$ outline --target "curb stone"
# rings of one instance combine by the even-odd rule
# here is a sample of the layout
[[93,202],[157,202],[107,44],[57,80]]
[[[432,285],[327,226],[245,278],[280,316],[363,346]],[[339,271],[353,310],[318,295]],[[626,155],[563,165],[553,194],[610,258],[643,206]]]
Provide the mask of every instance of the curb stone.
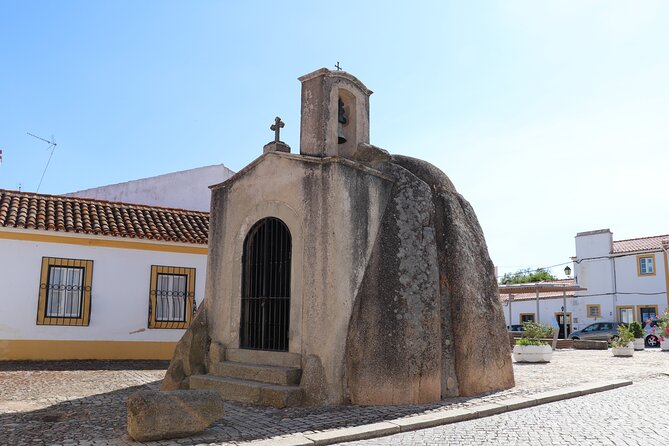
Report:
[[622,379],[589,383],[557,390],[543,392],[525,397],[514,397],[494,403],[487,403],[467,408],[447,409],[441,411],[390,420],[373,424],[342,428],[309,434],[294,434],[282,437],[276,437],[268,439],[236,443],[240,446],[263,446],[267,445],[288,446],[295,446],[326,445],[381,437],[398,433],[455,423],[517,410],[548,403],[577,397],[631,385],[633,381]]

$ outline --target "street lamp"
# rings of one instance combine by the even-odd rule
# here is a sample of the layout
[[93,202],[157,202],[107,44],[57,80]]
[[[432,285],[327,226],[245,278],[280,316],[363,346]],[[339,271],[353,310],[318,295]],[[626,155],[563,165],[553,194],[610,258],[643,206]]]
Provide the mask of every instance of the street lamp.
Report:
[[[563,335],[564,339],[567,339],[567,315],[566,308],[567,310],[566,295],[566,291],[563,286],[563,304],[562,309]],[[564,269],[565,275],[569,278],[572,271],[568,264]]]

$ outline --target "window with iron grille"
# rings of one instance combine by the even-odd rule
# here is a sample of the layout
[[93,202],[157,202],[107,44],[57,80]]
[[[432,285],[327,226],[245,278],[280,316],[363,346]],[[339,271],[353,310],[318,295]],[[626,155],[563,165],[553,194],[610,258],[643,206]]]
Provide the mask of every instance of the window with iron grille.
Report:
[[64,325],[85,326],[89,324],[91,302],[92,260],[67,259],[44,257],[42,262],[37,321],[37,325]]
[[149,320],[149,328],[185,328],[190,324],[191,316],[195,309],[194,290],[195,268],[188,268],[153,265],[151,272],[151,282]]

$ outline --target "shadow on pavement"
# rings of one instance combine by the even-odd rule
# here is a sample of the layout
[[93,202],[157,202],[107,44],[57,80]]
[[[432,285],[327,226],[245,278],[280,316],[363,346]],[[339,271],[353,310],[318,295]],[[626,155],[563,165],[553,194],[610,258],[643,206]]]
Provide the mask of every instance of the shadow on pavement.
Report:
[[[0,401],[0,407],[4,408],[5,413],[0,413],[0,445],[39,444],[61,444],[73,441],[95,441],[95,444],[138,445],[130,440],[126,432],[127,414],[126,402],[129,395],[137,390],[158,389],[160,380],[84,397],[57,402],[46,408],[33,409],[36,405],[45,403],[45,397],[40,398],[39,386],[34,387],[36,376],[32,376],[32,371],[89,370],[132,370],[157,369],[157,362],[89,361],[64,361],[56,362],[6,363],[0,365],[0,371],[28,371],[27,397],[20,401],[12,399]],[[481,400],[479,396],[471,398],[461,397],[444,400],[436,403],[408,406],[367,406],[309,407],[282,409],[255,406],[226,401],[224,418],[199,435],[180,440],[179,444],[219,443],[269,438],[282,435],[364,425],[463,405],[473,399]],[[41,378],[40,386],[49,386],[49,374]],[[76,396],[76,387],[71,394]]]
[[68,361],[0,361],[0,371],[63,371],[86,370],[156,370],[160,369],[167,370],[170,361],[154,360],[129,360],[125,361],[115,360],[70,360]]
[[[64,444],[69,440],[82,441],[106,440],[111,444],[131,444],[130,440],[126,433],[126,399],[132,392],[150,388],[145,385],[138,385],[107,393],[61,402],[45,408],[29,411],[9,413],[0,413],[0,445],[47,444]],[[11,408],[13,402],[16,407],[27,402],[0,401],[0,404]],[[147,385],[159,385],[159,381]]]

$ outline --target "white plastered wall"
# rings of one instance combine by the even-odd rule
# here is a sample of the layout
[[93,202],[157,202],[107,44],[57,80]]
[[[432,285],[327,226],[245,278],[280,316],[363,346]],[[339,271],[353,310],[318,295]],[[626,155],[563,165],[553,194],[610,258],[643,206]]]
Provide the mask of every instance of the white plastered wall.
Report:
[[[58,243],[0,239],[0,305],[0,339],[23,340],[94,340],[117,341],[178,341],[184,333],[183,329],[147,329],[150,273],[152,264],[196,268],[195,299],[198,306],[202,303],[204,291],[206,255],[154,251],[150,250],[84,246]],[[36,325],[38,298],[42,257],[53,257],[74,259],[93,260],[90,325],[84,326]]]

